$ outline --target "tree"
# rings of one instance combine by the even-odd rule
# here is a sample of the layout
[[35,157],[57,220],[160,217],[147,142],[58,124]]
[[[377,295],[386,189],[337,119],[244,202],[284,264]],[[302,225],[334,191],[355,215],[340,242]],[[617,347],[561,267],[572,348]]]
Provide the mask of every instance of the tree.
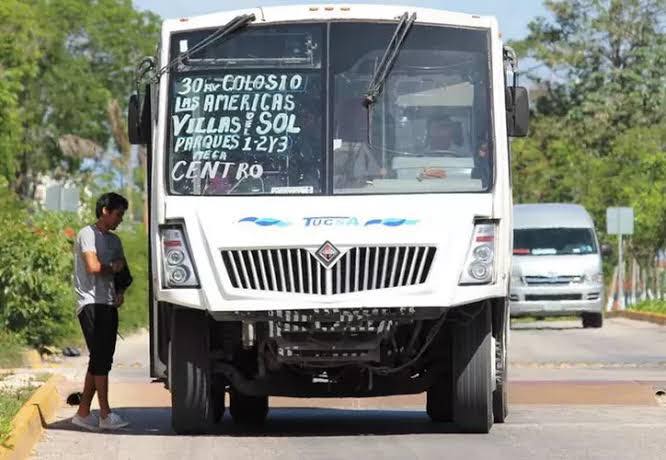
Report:
[[[132,88],[133,70],[140,58],[153,52],[158,33],[158,17],[152,13],[135,11],[130,0],[30,0],[24,1],[10,0],[8,14],[15,16],[11,3],[20,4],[26,14],[12,19],[20,30],[29,30],[28,44],[37,50],[28,60],[31,71],[19,76],[11,94],[16,106],[22,108],[14,117],[21,128],[14,144],[16,148],[4,172],[15,191],[26,198],[32,195],[37,174],[58,167],[70,172],[78,171],[82,160],[81,155],[65,156],[60,147],[63,136],[77,136],[100,145],[108,145],[112,138],[107,115],[107,108],[111,100],[125,101]],[[0,28],[0,40],[11,34]],[[3,1],[0,14],[6,9]],[[36,38],[33,31],[40,31]]]
[[19,94],[25,90],[24,82],[37,74],[38,70],[37,62],[43,56],[39,43],[44,37],[36,19],[36,12],[32,6],[19,0],[4,0],[0,4],[0,58],[0,175],[8,179],[14,176],[16,168],[16,156],[15,152],[19,151],[24,130],[24,125],[22,121],[22,107],[20,103]]
[[557,201],[582,203],[591,212],[604,237],[605,209],[610,206],[634,206],[636,225],[631,252],[638,257],[649,259],[666,241],[666,147],[664,132],[666,121],[666,0],[547,0],[545,4],[553,19],[538,18],[530,23],[528,38],[513,44],[520,54],[541,61],[539,72],[528,75],[539,89],[540,96],[533,104],[533,115],[530,137],[514,143],[514,187],[517,201]]

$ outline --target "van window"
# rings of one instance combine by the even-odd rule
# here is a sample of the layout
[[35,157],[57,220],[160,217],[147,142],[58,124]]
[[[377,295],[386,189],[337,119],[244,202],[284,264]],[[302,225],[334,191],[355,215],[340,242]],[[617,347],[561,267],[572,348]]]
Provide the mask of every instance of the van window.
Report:
[[534,256],[545,255],[580,255],[597,253],[597,247],[592,229],[580,228],[539,228],[537,229],[514,229],[514,255],[530,255]]

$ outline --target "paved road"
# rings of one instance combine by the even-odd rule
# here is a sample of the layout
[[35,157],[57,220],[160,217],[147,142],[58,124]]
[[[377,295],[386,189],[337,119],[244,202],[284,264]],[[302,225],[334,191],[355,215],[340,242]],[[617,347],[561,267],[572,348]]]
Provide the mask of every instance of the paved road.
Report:
[[[145,335],[130,337],[120,343],[112,376],[111,402],[134,423],[123,433],[92,433],[77,431],[68,421],[74,410],[64,406],[33,454],[36,459],[114,458],[127,459],[234,458],[301,458],[314,459],[347,458],[478,458],[482,456],[512,459],[602,459],[617,458],[666,459],[666,400],[654,396],[657,389],[666,388],[666,328],[623,319],[611,319],[599,330],[584,330],[575,322],[540,322],[515,324],[511,335],[511,413],[508,423],[494,426],[490,435],[463,435],[455,432],[454,426],[430,424],[423,410],[423,396],[341,400],[273,398],[268,423],[261,432],[243,431],[234,426],[227,415],[214,436],[178,437],[170,430],[169,395],[159,384],[150,384],[147,375],[147,344]],[[69,360],[62,371],[67,377],[62,388],[63,393],[76,389],[84,371],[85,358]]]

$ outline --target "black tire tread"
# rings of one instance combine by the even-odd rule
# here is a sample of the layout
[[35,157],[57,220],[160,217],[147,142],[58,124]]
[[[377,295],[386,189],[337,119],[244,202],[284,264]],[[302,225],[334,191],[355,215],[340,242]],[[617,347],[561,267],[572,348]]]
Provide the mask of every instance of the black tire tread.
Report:
[[491,334],[491,318],[492,314],[490,306],[486,304],[473,320],[466,325],[456,328],[454,336],[453,360],[454,364],[454,422],[463,432],[478,433],[488,433],[493,423],[493,405],[491,377],[491,349],[492,345]]
[[584,328],[601,328],[603,325],[603,313],[590,312],[582,313],[582,323]]
[[214,422],[214,413],[211,374],[208,347],[208,335],[201,332],[207,330],[207,319],[203,313],[198,311],[185,309],[175,309],[172,315],[172,332],[171,339],[172,355],[171,364],[174,368],[169,372],[173,379],[170,383],[172,402],[172,427],[177,434],[195,434],[208,433]]

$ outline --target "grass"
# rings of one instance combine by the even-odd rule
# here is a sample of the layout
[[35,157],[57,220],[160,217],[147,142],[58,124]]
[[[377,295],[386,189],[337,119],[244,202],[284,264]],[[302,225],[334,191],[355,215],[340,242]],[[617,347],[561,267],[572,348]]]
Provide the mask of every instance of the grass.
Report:
[[46,373],[41,373],[34,375],[33,380],[34,381],[42,383],[45,383],[50,378],[52,374],[48,373],[44,372]]
[[22,354],[26,347],[22,341],[18,336],[7,331],[0,331],[0,368],[12,368],[21,367],[23,363],[23,359]]
[[29,387],[27,388],[4,390],[0,390],[0,443],[4,444],[11,431],[11,421],[23,405],[29,398],[34,390],[34,387]]
[[630,310],[637,311],[655,313],[666,315],[666,301],[649,300],[637,304],[630,307]]

